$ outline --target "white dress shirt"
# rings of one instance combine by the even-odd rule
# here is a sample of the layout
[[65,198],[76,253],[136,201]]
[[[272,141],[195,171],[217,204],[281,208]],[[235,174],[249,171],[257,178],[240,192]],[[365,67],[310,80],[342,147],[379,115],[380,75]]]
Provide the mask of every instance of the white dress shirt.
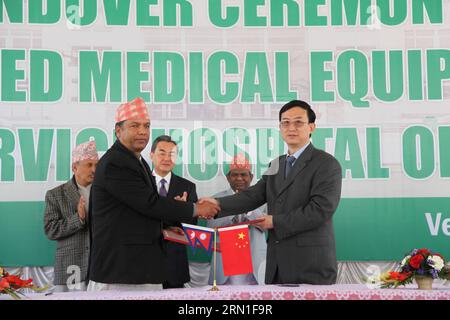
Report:
[[165,186],[167,193],[169,192],[169,188],[172,174],[172,172],[170,172],[164,177],[159,176],[155,171],[154,169],[152,172],[152,173],[155,178],[157,187],[159,192],[160,189],[162,185],[161,182],[162,179],[165,179],[166,183]]

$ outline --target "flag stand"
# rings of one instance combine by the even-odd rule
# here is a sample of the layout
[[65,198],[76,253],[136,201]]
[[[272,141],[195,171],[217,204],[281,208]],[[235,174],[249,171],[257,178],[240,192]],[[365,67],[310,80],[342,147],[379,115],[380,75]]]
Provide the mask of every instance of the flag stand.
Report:
[[219,291],[219,289],[216,284],[216,261],[217,249],[217,228],[218,227],[214,228],[214,241],[213,260],[213,269],[214,267],[213,274],[213,287],[207,291]]

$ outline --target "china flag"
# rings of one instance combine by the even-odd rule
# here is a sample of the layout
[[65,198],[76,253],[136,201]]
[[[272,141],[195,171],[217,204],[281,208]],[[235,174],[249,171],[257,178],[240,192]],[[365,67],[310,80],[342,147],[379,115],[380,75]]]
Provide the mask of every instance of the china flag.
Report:
[[253,271],[252,265],[250,243],[248,225],[237,225],[239,226],[227,227],[218,229],[223,265],[224,276],[228,276],[252,273]]

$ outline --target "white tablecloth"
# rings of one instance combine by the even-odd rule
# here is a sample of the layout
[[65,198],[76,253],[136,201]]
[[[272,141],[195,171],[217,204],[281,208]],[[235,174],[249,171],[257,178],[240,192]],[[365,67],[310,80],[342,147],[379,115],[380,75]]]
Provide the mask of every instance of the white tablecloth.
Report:
[[[141,291],[137,292],[117,291],[87,292],[59,293],[55,293],[48,295],[42,293],[36,294],[27,294],[27,299],[40,300],[450,300],[450,286],[436,286],[430,291],[418,290],[415,285],[410,285],[406,288],[388,289],[372,289],[364,285],[356,284],[351,284],[347,285],[337,284],[338,285],[324,286],[302,285],[295,287],[289,287],[273,285],[259,286],[219,286],[220,291],[208,291],[212,287],[173,289],[157,291]],[[8,297],[3,295],[0,299],[8,299]]]

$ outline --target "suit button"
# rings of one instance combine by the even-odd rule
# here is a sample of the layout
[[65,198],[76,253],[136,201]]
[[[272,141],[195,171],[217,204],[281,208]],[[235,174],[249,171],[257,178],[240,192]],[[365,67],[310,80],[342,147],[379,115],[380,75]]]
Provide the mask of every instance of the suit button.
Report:
[[275,243],[278,244],[281,242],[277,240],[276,239]]

